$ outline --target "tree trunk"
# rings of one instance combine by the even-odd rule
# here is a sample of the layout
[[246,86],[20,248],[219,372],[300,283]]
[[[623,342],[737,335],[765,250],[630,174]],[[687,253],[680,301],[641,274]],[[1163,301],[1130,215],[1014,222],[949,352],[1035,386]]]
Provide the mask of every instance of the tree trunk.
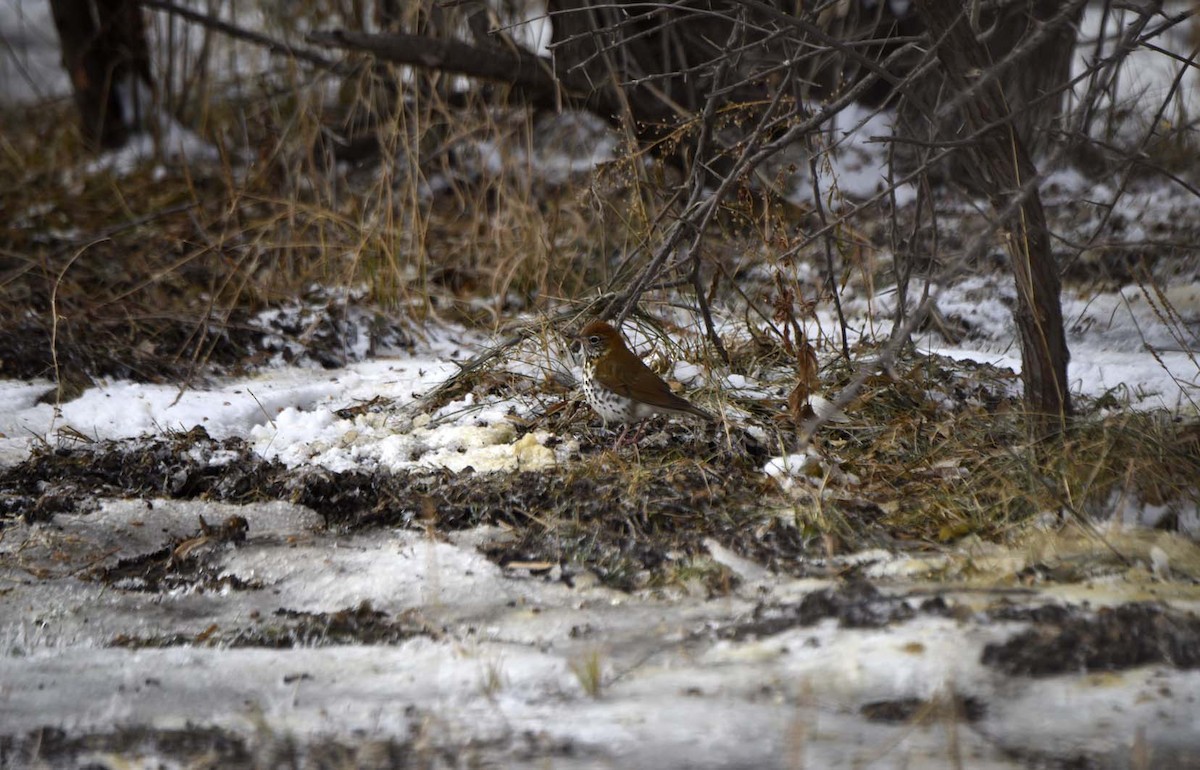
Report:
[[[1000,63],[1004,68],[999,76],[1008,113],[1027,151],[1034,156],[1049,144],[1062,113],[1063,88],[1069,79],[1076,38],[1076,31],[1085,3],[1081,0],[1003,0],[981,4],[975,2],[954,4],[953,9],[967,29],[959,44],[970,40],[972,59],[984,72]],[[967,135],[958,113],[932,115],[926,107],[960,93],[962,84],[948,83],[948,74],[936,68],[911,85],[908,97],[899,103],[897,133],[905,138],[917,140],[917,144],[901,143],[895,153],[901,170],[913,169],[921,163],[923,143],[931,141],[956,141]],[[937,175],[980,195],[986,193],[970,169],[962,164],[962,155],[953,155],[937,167]],[[979,6],[979,17],[972,20],[967,13]],[[918,11],[928,29],[928,11]],[[940,33],[930,28],[932,42],[940,39]],[[1015,60],[1002,64],[1011,55]]]
[[986,48],[979,44],[960,0],[918,0],[917,8],[927,24],[932,40],[938,41],[937,52],[952,92],[962,95],[963,103],[956,116],[976,138],[960,159],[969,164],[997,213],[1007,212],[1017,199],[1016,211],[1006,214],[1007,244],[1017,289],[1017,306],[1014,312],[1021,343],[1023,381],[1032,434],[1041,439],[1061,430],[1072,410],[1067,379],[1068,350],[1065,339],[1060,300],[1060,282],[1038,189],[1027,189],[1037,174],[999,78],[976,89],[978,78],[990,65]]
[[144,112],[150,108],[146,98],[151,81],[149,56],[142,13],[137,0],[51,0],[52,12],[60,40],[63,65],[71,79],[85,143],[93,150],[121,147],[144,120]]

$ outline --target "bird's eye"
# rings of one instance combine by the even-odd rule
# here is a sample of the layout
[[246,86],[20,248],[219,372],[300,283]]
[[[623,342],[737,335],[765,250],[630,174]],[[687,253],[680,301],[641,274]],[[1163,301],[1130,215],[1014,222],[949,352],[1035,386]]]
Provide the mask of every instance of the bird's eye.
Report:
[[592,335],[588,337],[589,344],[593,345],[598,346],[600,342],[600,337],[597,335]]

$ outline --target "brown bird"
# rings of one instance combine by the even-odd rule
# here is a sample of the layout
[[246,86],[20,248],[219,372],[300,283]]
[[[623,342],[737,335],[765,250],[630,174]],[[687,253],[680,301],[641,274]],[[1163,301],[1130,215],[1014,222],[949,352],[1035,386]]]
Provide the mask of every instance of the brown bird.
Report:
[[608,323],[601,321],[591,321],[575,337],[580,341],[584,360],[583,394],[588,403],[607,425],[611,422],[626,424],[643,420],[657,414],[689,414],[711,422],[713,416],[672,392],[669,386],[637,356],[629,350],[619,332]]

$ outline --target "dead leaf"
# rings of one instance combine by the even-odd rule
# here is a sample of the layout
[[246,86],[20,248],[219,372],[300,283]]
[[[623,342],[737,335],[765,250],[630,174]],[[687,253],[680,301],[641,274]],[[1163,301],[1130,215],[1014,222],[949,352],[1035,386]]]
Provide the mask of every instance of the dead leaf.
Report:
[[797,423],[801,423],[814,416],[814,412],[809,402],[811,392],[805,382],[798,382],[791,392],[788,397],[788,409],[792,420]]
[[819,364],[815,350],[811,344],[806,339],[799,348],[797,356],[797,373],[800,382],[806,385],[810,392],[817,389],[820,383],[819,376]]
[[789,413],[794,421],[798,423],[813,417],[813,410],[810,404],[811,395],[815,392],[820,383],[819,376],[819,365],[815,350],[811,344],[806,340],[801,339],[797,348],[797,383],[788,396],[788,405]]
[[214,634],[219,630],[219,626],[214,623],[201,632],[196,635],[194,639],[194,643],[204,643]]

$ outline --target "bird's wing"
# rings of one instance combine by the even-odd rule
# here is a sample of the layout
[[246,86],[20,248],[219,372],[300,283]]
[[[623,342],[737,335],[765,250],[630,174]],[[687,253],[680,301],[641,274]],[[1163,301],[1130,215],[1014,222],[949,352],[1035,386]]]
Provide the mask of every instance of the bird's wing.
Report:
[[608,367],[606,371],[597,371],[597,378],[601,383],[618,394],[628,397],[634,397],[653,406],[687,412],[697,412],[696,408],[684,399],[672,392],[669,386],[643,362],[638,358],[634,357],[621,367]]

